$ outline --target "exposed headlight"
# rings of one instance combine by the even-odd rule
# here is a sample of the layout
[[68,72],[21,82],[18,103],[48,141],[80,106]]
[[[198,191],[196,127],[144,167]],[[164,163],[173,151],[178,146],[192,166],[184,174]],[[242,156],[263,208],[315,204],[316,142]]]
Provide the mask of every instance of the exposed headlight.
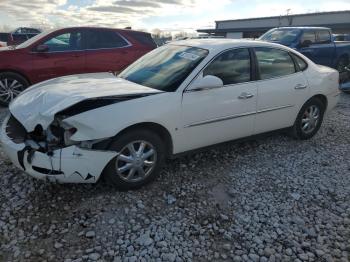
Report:
[[70,138],[77,132],[77,128],[73,127],[72,127],[65,129],[64,134],[64,144],[67,146],[75,144],[77,144],[77,142],[76,141],[72,141]]

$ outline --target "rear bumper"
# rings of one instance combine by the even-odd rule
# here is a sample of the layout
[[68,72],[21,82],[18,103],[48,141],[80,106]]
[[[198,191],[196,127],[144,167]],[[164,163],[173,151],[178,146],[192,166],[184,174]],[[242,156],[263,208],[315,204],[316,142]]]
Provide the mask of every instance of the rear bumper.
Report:
[[93,183],[97,182],[103,170],[110,160],[117,156],[116,152],[92,150],[88,149],[83,149],[77,146],[71,146],[53,151],[50,155],[35,150],[24,143],[17,144],[12,141],[10,137],[6,133],[6,125],[9,118],[6,118],[1,128],[1,133],[0,138],[3,149],[14,164],[19,168],[31,176],[40,179],[61,183]]

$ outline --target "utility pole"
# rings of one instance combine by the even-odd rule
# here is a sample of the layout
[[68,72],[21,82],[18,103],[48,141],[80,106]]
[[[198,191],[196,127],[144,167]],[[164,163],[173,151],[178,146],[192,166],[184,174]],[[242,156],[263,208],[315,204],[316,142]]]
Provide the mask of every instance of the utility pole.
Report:
[[287,9],[286,10],[286,17],[288,21],[288,25],[291,26],[293,22],[293,17],[291,15],[291,9],[289,8]]

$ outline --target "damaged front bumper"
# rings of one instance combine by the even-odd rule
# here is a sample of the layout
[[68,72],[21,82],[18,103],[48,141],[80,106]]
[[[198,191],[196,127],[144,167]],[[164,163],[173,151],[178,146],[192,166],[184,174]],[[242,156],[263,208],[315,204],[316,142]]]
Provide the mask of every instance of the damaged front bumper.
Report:
[[55,150],[49,153],[41,152],[33,148],[24,141],[19,141],[11,136],[8,132],[7,128],[10,117],[9,115],[4,121],[1,128],[1,141],[3,149],[15,165],[19,168],[35,178],[48,180],[52,182],[65,183],[93,183],[97,182],[105,167],[113,158],[117,156],[117,152],[106,151],[81,148],[77,145],[73,145]]

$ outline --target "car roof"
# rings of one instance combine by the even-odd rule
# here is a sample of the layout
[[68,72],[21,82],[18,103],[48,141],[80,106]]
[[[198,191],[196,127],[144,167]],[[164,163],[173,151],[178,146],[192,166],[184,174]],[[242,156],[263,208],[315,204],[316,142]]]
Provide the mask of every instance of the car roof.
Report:
[[[58,28],[57,30],[74,29],[97,29],[112,30],[128,32],[133,32],[149,34],[148,32],[139,31],[128,29],[113,28],[107,27],[91,26],[78,26],[74,27],[66,27]],[[54,31],[56,31],[55,29]]]
[[213,52],[218,51],[218,52],[224,50],[231,48],[244,47],[259,47],[257,46],[266,47],[275,47],[282,48],[288,50],[288,48],[282,45],[263,41],[257,40],[235,39],[219,39],[216,38],[212,39],[194,39],[177,41],[169,43],[169,45],[173,45],[188,46],[206,49]]

